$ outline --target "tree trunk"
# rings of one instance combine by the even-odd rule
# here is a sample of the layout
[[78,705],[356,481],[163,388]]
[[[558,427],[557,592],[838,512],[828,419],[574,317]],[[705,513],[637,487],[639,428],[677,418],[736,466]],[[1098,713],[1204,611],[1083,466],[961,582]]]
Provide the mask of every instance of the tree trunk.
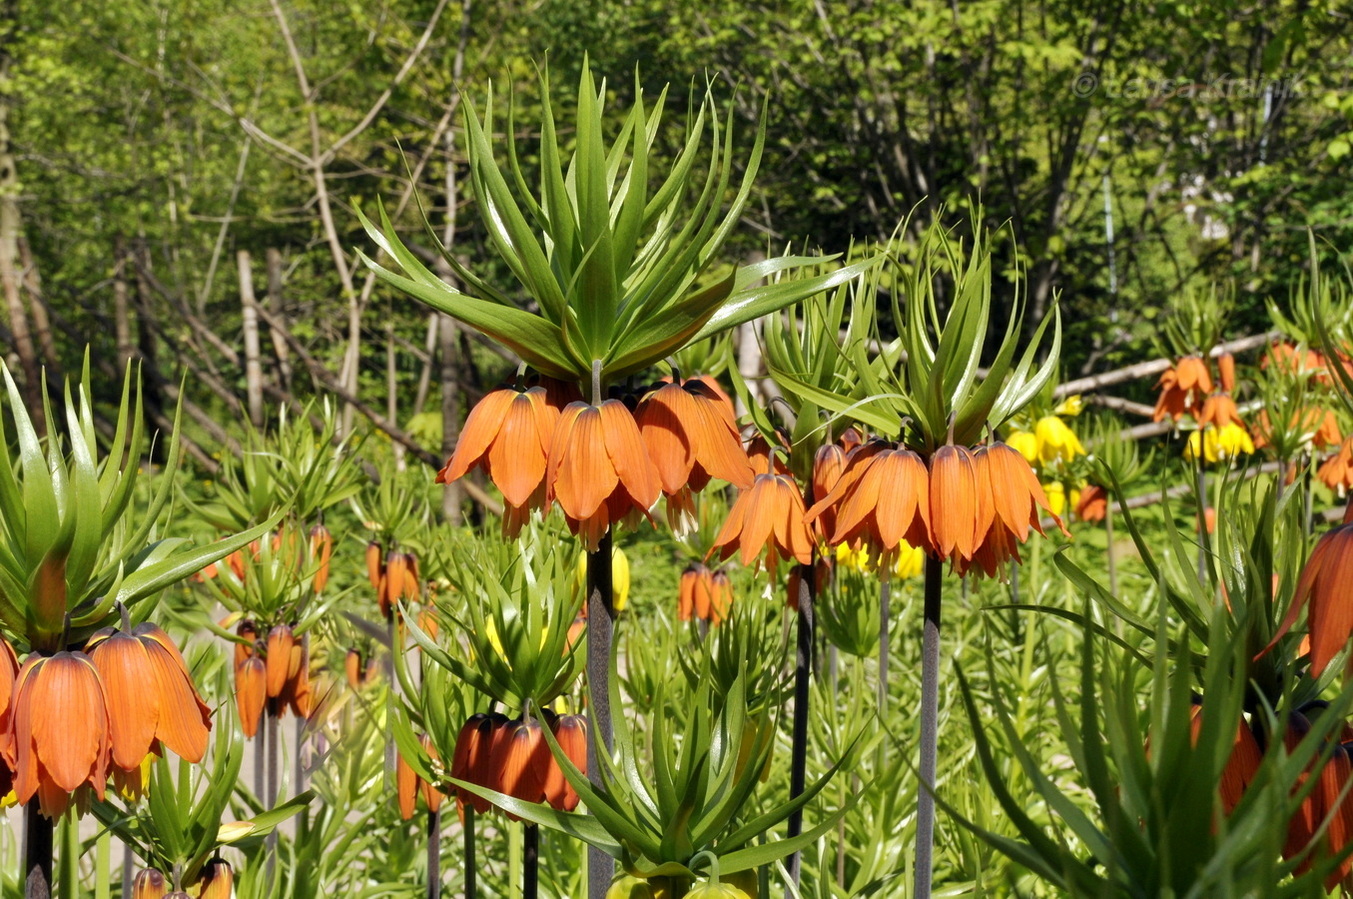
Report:
[[50,316],[43,292],[40,274],[27,239],[20,233],[18,240],[19,261],[22,268],[22,285],[30,300],[30,310],[32,317],[34,334],[43,358],[50,372],[59,371],[60,361],[56,351]]
[[[398,424],[398,388],[397,365],[394,324],[391,322],[387,324],[386,355],[387,419],[393,423]],[[401,471],[405,470],[404,447],[395,442],[392,446],[396,470]]]
[[238,250],[237,257],[242,312],[247,404],[251,422],[256,429],[262,429],[264,420],[262,380],[258,318],[258,312],[252,279],[251,257],[247,250]]
[[[39,434],[47,433],[42,400],[42,378],[40,366],[20,294],[20,274],[18,260],[18,241],[20,222],[17,198],[19,187],[16,164],[11,145],[8,122],[11,99],[7,94],[0,94],[0,280],[8,315],[13,345],[23,374],[22,383],[25,401]],[[11,64],[10,45],[14,35],[17,3],[9,0],[4,5],[4,33],[0,37],[0,83],[6,81]]]
[[[453,318],[440,313],[440,320],[438,328],[441,389],[441,406],[443,425],[442,456],[447,459],[454,450],[459,435],[460,423],[460,389],[457,360],[457,324]],[[443,496],[443,511],[448,524],[457,525],[461,523],[461,509],[462,491],[459,484],[446,484]]]
[[137,331],[137,352],[141,362],[143,382],[145,386],[146,416],[151,419],[167,417],[164,413],[167,406],[166,397],[167,390],[158,360],[156,330],[153,324],[159,320],[153,308],[150,284],[150,254],[144,238],[134,241],[132,258],[135,266],[136,290],[134,301]]
[[124,240],[120,235],[114,237],[115,269],[113,283],[114,309],[114,327],[116,346],[116,353],[119,369],[125,370],[135,356],[131,335],[129,303],[127,279],[127,270],[129,259]]
[[[266,253],[267,283],[267,300],[270,312],[278,319],[285,321],[282,279],[283,275],[283,261],[281,252],[275,248],[269,248]],[[285,338],[274,329],[269,330],[278,365],[281,389],[289,393],[292,388],[290,354]]]

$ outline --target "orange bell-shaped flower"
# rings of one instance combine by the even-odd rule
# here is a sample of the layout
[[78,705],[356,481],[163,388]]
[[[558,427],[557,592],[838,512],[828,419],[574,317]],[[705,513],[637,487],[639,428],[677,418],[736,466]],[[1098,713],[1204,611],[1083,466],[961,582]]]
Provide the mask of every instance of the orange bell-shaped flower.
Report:
[[309,535],[310,541],[310,556],[312,563],[316,565],[316,570],[313,582],[314,593],[322,593],[326,586],[329,578],[333,541],[332,535],[324,525],[320,524],[312,528]]
[[[499,713],[489,714],[479,713],[470,717],[462,727],[454,749],[450,777],[488,788],[497,789],[496,774],[498,766],[497,749],[500,733],[506,727],[508,719]],[[456,799],[461,808],[467,805],[480,814],[487,812],[491,806],[488,801],[462,788],[458,788]]]
[[66,811],[76,790],[91,786],[99,799],[103,799],[111,753],[108,707],[98,671],[85,653],[62,651],[51,656],[31,655],[17,676],[12,711],[3,741],[3,752],[15,774],[14,788],[20,804],[27,804],[36,794],[42,814],[54,819]]
[[275,698],[280,695],[289,678],[291,663],[291,651],[296,642],[291,629],[287,624],[278,624],[272,628],[268,635],[266,647],[267,692],[268,698]]
[[925,463],[916,453],[883,441],[872,441],[855,450],[834,488],[807,512],[810,519],[835,505],[836,523],[829,542],[835,544],[863,542],[872,557],[880,557],[880,571],[891,570],[891,559],[904,539],[909,545],[925,548],[932,544],[930,480]]
[[134,878],[131,899],[164,899],[168,891],[168,886],[164,874],[155,868],[148,868],[140,871]]
[[233,869],[227,862],[219,858],[215,858],[208,862],[204,867],[199,879],[199,899],[231,899],[233,892]]
[[988,483],[979,468],[972,452],[965,447],[949,444],[939,447],[930,459],[929,499],[932,546],[937,556],[949,559],[957,565],[972,559],[989,527],[994,515]]
[[760,565],[762,549],[766,551],[765,561],[773,580],[780,559],[792,558],[805,565],[812,561],[813,543],[806,524],[803,498],[792,478],[784,475],[761,474],[756,477],[751,487],[739,494],[709,552],[719,551],[719,559],[727,559],[740,549],[740,560],[745,566]]
[[[551,725],[553,736],[567,759],[586,777],[587,771],[587,720],[581,715],[564,715],[558,717]],[[555,809],[570,812],[575,810],[580,800],[576,791],[568,781],[557,761],[552,756],[543,786],[544,798]]]
[[668,499],[668,517],[674,528],[694,520],[695,514],[690,495],[705,487],[711,478],[719,478],[743,490],[751,484],[753,471],[742,446],[731,403],[721,397],[704,380],[692,378],[683,382],[672,381],[649,393],[638,405],[635,419],[648,454],[656,469],[663,493]]
[[245,660],[235,669],[235,686],[237,710],[245,738],[251,739],[256,735],[267,699],[267,670],[265,662],[256,655]]
[[633,515],[651,516],[649,512],[661,493],[661,483],[657,471],[649,457],[634,417],[621,401],[610,399],[597,406],[576,402],[569,404],[561,414],[552,439],[546,478],[549,499],[558,503],[572,532],[582,539],[588,551],[595,552],[603,535],[614,523]]
[[1302,609],[1308,607],[1307,627],[1310,641],[1310,661],[1312,677],[1319,677],[1331,660],[1346,646],[1353,631],[1353,524],[1346,523],[1331,530],[1320,539],[1303,568],[1289,609],[1266,652],[1293,626]]
[[200,762],[205,753],[211,724],[210,710],[197,693],[185,663],[172,641],[160,628],[147,622],[127,633],[109,628],[92,635],[85,649],[101,680],[107,702],[113,764],[124,770],[136,769],[158,742],[189,762]]
[[[553,761],[548,745],[544,738],[539,720],[515,719],[506,724],[499,753],[499,764],[496,777],[499,791],[515,798],[530,802],[542,802],[545,797],[544,788],[549,767]],[[509,819],[516,820],[515,816],[508,814]]]

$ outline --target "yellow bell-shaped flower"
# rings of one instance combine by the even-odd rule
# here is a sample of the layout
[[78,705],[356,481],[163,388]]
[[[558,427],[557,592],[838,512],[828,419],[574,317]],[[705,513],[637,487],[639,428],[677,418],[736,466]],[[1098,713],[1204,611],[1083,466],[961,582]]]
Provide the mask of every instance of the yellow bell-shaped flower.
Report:
[[843,543],[836,546],[835,557],[838,565],[861,573],[867,573],[873,568],[869,550],[862,545],[859,549],[853,549],[847,544]]
[[1039,445],[1037,437],[1030,431],[1017,430],[1010,433],[1006,439],[1006,444],[1019,452],[1030,465],[1037,464],[1039,457]]
[[1055,415],[1067,417],[1074,417],[1080,414],[1083,410],[1084,404],[1080,394],[1075,394],[1067,397],[1057,406],[1053,410]]
[[1054,515],[1060,517],[1066,509],[1067,499],[1064,485],[1059,481],[1043,483],[1043,490],[1048,501],[1049,511]]
[[897,560],[894,571],[897,576],[904,579],[920,575],[923,570],[925,557],[923,551],[918,547],[912,547],[904,541],[899,546]]
[[1069,462],[1079,455],[1084,455],[1086,451],[1073,431],[1057,415],[1049,415],[1040,419],[1035,426],[1035,436],[1037,443],[1038,460],[1048,463],[1058,459]]

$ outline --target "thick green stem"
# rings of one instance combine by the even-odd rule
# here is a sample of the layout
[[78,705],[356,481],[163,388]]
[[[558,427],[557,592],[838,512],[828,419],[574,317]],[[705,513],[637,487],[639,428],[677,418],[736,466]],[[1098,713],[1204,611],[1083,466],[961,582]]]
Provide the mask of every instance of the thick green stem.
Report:
[[886,713],[888,698],[888,689],[890,646],[891,590],[891,575],[886,570],[882,575],[879,594],[880,598],[880,629],[877,698],[878,712],[881,720],[886,720]]
[[132,893],[134,877],[135,859],[131,844],[123,842],[123,858],[121,879],[122,883],[122,891],[120,895],[124,897],[130,897]]
[[1116,559],[1114,541],[1114,506],[1116,502],[1116,496],[1110,496],[1106,503],[1105,520],[1107,565],[1110,595],[1117,599],[1118,596],[1118,585]]
[[523,861],[524,865],[523,886],[523,899],[537,899],[538,893],[539,835],[539,827],[532,824],[526,824],[524,828],[524,838]]
[[24,857],[23,879],[25,899],[52,899],[54,822],[39,812],[39,805],[35,796],[25,808]]
[[[790,799],[803,794],[806,783],[806,765],[810,686],[813,664],[814,628],[815,552],[814,558],[807,566],[799,566],[798,606],[790,780]],[[787,838],[793,839],[802,832],[802,809],[796,809],[787,820]],[[796,852],[789,858],[789,873],[797,890],[801,874],[801,854]]]
[[[587,675],[589,694],[590,739],[588,743],[588,770],[590,782],[598,786],[602,785],[598,755],[599,748],[609,754],[613,745],[613,736],[610,703],[610,661],[614,636],[612,570],[612,532],[608,529],[599,541],[597,550],[587,555],[588,609],[587,648]],[[606,853],[592,846],[588,855],[588,894],[591,899],[604,899],[613,875],[614,863]]]
[[938,717],[939,634],[943,572],[941,559],[927,556],[925,567],[921,702],[920,711],[920,752],[919,767],[920,789],[918,795],[914,899],[929,899],[931,892],[934,820],[935,815],[934,788],[936,772]]
[[475,811],[472,806],[467,805],[464,810],[463,843],[465,899],[477,899],[475,835]]
[[[440,892],[440,811],[429,811],[427,818],[427,886],[426,893],[427,899],[438,899]],[[467,809],[467,820],[472,811]]]
[[105,830],[96,837],[96,862],[95,899],[111,899],[112,862],[111,835],[109,831]]

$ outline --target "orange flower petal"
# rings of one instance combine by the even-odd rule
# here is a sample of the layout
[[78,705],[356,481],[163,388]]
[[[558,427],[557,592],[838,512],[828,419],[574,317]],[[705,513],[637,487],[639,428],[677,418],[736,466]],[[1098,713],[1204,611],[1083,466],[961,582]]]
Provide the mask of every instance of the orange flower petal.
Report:
[[39,759],[54,784],[66,792],[71,792],[84,783],[91,783],[102,794],[110,751],[108,709],[97,670],[84,653],[61,651],[49,658],[27,686],[33,693],[31,724],[32,741]]
[[454,452],[436,478],[437,483],[451,483],[463,476],[482,460],[498,435],[511,404],[520,394],[514,389],[501,388],[489,392],[471,410],[460,432]]
[[89,652],[91,660],[98,672],[106,695],[109,713],[112,759],[115,765],[126,770],[137,768],[148,753],[154,740],[161,713],[161,693],[152,687],[156,677],[156,668],[142,642],[129,634],[115,632],[99,642]]
[[656,503],[663,489],[657,471],[645,450],[645,445],[633,416],[620,400],[605,400],[599,410],[606,450],[616,474],[637,507],[646,512]]

